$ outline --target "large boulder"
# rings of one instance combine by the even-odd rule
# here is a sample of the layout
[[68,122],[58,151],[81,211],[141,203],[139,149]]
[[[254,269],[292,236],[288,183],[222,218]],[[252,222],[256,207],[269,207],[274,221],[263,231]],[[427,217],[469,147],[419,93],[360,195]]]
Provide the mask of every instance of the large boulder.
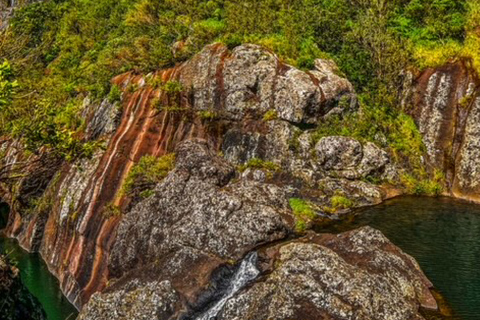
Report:
[[389,242],[382,233],[370,227],[366,227],[336,236],[332,235],[315,236],[311,239],[284,244],[268,250],[268,255],[274,258],[271,264],[272,270],[260,281],[228,301],[216,319],[222,320],[261,319],[283,320],[290,319],[395,320],[423,319],[420,314],[419,306],[436,309],[436,303],[429,290],[432,286],[413,259]]
[[124,291],[124,285],[128,280],[141,278],[147,283],[153,279],[169,281],[184,301],[194,302],[203,287],[208,285],[211,273],[222,264],[234,262],[259,245],[283,239],[293,231],[293,221],[288,204],[288,190],[272,184],[266,184],[253,181],[233,181],[234,170],[225,160],[217,156],[204,141],[196,140],[182,143],[176,151],[176,168],[157,187],[153,196],[141,202],[129,213],[124,217],[118,228],[116,239],[111,252],[109,262],[110,277],[120,279],[107,288],[107,292],[114,292],[118,289]]
[[336,74],[337,67],[332,61],[318,60],[315,69],[310,72],[305,72],[285,64],[273,53],[257,45],[248,44],[237,47],[230,52],[224,45],[216,44],[207,47],[183,66],[179,72],[179,79],[182,84],[191,91],[194,103],[193,107],[198,110],[216,110],[229,119],[240,120],[250,113],[254,113],[262,115],[269,110],[275,110],[281,119],[295,123],[315,123],[341,104],[344,109],[356,105],[356,97],[352,84]]
[[[225,278],[232,283],[226,285],[227,293],[216,296],[216,300],[202,304],[204,308],[193,312],[187,311],[196,305],[181,306],[180,290],[175,289],[174,280],[158,280],[165,274],[156,274],[157,280],[141,281],[120,281],[102,294],[95,294],[79,316],[80,320],[100,320],[107,316],[112,319],[148,319],[152,317],[163,320],[172,319],[206,319],[212,317],[219,320],[264,319],[284,320],[291,319],[396,320],[424,319],[421,315],[422,309],[437,310],[437,304],[430,291],[432,285],[422,272],[415,260],[396,247],[380,232],[370,227],[366,227],[337,235],[326,234],[318,235],[312,234],[297,240],[284,242],[258,250],[258,260],[251,258],[257,255],[249,255],[236,270],[235,276]],[[189,264],[190,272],[195,272],[197,265]],[[168,262],[178,268],[177,259]],[[212,287],[217,289],[218,283],[212,282]],[[189,284],[188,279],[182,279]]]

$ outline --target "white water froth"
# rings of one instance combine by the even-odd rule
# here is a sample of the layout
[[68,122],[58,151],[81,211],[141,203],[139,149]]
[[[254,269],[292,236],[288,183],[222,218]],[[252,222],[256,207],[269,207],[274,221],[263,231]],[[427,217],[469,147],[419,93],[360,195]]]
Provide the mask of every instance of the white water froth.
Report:
[[214,320],[218,314],[222,309],[227,301],[231,298],[246,285],[251,281],[255,279],[261,273],[256,266],[257,260],[257,254],[258,253],[254,252],[247,255],[236,272],[223,297],[216,303],[207,311],[195,320]]

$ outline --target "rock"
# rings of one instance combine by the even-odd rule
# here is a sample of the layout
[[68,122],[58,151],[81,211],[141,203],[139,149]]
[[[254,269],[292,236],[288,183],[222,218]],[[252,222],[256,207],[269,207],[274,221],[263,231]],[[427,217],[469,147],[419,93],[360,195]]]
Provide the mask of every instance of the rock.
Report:
[[327,170],[352,170],[359,165],[363,157],[362,145],[356,140],[348,137],[333,136],[323,138],[316,144],[315,148],[318,164]]
[[315,236],[309,241],[297,241],[279,245],[268,254],[274,260],[270,264],[273,269],[262,279],[227,302],[217,318],[218,320],[263,319],[317,319],[394,320],[423,319],[419,312],[419,306],[436,309],[436,303],[429,290],[432,286],[415,261],[392,244],[380,232],[369,227],[363,228],[338,235],[325,235]]
[[98,294],[94,294],[88,304],[79,315],[78,320],[102,320],[106,319],[119,320],[129,320],[133,319],[138,320],[165,319],[170,319],[174,312],[173,306],[178,302],[178,298],[169,281],[164,281],[160,282],[156,281],[145,284],[135,280],[126,285],[124,289],[102,295]]
[[[202,289],[208,285],[212,272],[221,265],[229,261],[236,261],[257,246],[284,238],[293,231],[293,220],[288,203],[288,191],[278,186],[250,180],[233,181],[233,168],[223,159],[217,156],[204,141],[196,140],[183,143],[176,149],[176,167],[156,188],[153,196],[141,202],[124,217],[117,230],[116,240],[112,248],[109,261],[110,276],[119,279],[108,291],[124,290],[123,284],[129,279],[169,280],[183,301],[195,302]],[[125,297],[118,304],[123,305]]]
[[465,139],[459,151],[457,161],[457,166],[455,172],[455,177],[454,192],[473,195],[475,198],[480,199],[479,191],[480,193],[480,96],[478,96],[472,105],[466,124],[464,138]]
[[374,144],[369,142],[363,146],[359,141],[348,137],[342,137],[332,136],[323,138],[316,144],[315,149],[317,160],[317,164],[322,168],[327,171],[330,177],[341,177],[353,180],[367,177],[371,175],[380,176],[384,171],[386,165],[390,163],[390,159],[386,151],[382,150]]
[[371,142],[367,142],[363,148],[363,157],[359,165],[358,172],[362,177],[366,177],[377,173],[381,173],[385,169],[386,165],[390,163],[390,158],[387,152],[381,149],[377,146]]
[[111,271],[116,275],[121,275],[127,271],[144,264],[150,263],[163,256],[182,247],[194,248],[199,251],[225,260],[232,259],[237,260],[256,245],[284,238],[291,228],[282,215],[288,216],[288,197],[285,191],[276,186],[249,181],[243,181],[227,184],[233,176],[233,168],[222,159],[216,156],[204,143],[188,141],[177,148],[177,162],[175,170],[155,189],[155,195],[136,206],[122,221],[117,232],[117,240],[113,247],[110,259]]
[[28,290],[22,283],[20,279],[20,271],[16,268],[10,265],[4,256],[0,255],[0,319],[5,320],[22,320],[26,319],[35,320],[43,320],[47,318],[42,307],[38,301]]
[[318,122],[334,108],[339,106],[339,102],[345,97],[353,101],[355,97],[353,86],[344,78],[340,77],[333,72],[336,68],[333,61],[318,60],[318,69],[308,73],[284,64],[272,53],[259,46],[248,44],[237,47],[230,53],[227,48],[219,44],[208,46],[182,67],[179,79],[186,88],[191,88],[191,94],[194,99],[194,108],[198,110],[208,110],[213,109],[221,113],[223,117],[238,121],[242,119],[249,113],[254,113],[261,116],[269,110],[276,110],[278,118],[295,123],[308,123],[312,124]]

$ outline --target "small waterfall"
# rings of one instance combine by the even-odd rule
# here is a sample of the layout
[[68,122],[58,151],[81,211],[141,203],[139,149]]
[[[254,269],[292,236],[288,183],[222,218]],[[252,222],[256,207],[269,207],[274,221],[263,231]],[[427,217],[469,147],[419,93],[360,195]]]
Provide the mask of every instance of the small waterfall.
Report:
[[195,319],[198,320],[214,320],[218,314],[222,309],[227,301],[235,295],[239,291],[243,288],[249,283],[253,280],[257,278],[260,272],[256,265],[258,256],[256,252],[251,252],[253,253],[249,253],[241,263],[238,269],[233,276],[232,280],[223,296],[213,306],[200,316]]

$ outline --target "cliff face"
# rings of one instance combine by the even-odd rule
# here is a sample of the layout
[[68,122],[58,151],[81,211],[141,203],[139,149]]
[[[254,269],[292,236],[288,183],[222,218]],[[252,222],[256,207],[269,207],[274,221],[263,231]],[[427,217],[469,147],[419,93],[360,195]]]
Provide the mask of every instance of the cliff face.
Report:
[[477,201],[480,201],[480,157],[480,143],[479,139],[480,129],[479,119],[480,115],[480,82],[478,76],[469,65],[468,61],[454,63],[435,69],[428,69],[416,77],[412,77],[404,102],[407,109],[414,117],[423,136],[427,151],[426,163],[430,166],[431,170],[437,169],[445,173],[448,186],[448,193],[456,197]]
[[[144,76],[127,73],[112,80],[122,91],[122,102],[95,104],[85,100],[86,138],[105,140],[106,149],[97,151],[93,158],[65,164],[45,153],[27,158],[16,152],[15,143],[3,144],[5,162],[31,162],[18,185],[25,199],[13,199],[11,190],[2,190],[1,197],[13,205],[6,232],[29,250],[39,250],[51,270],[60,280],[62,290],[77,307],[82,307],[94,293],[101,291],[86,307],[81,319],[103,319],[106,314],[117,319],[188,318],[205,311],[218,298],[215,291],[206,289],[215,276],[233,268],[250,252],[286,239],[310,223],[311,214],[292,211],[288,199],[303,198],[321,216],[336,217],[349,208],[380,203],[388,195],[381,187],[365,182],[366,178],[394,179],[397,173],[387,153],[376,145],[344,137],[315,137],[314,127],[331,115],[356,110],[357,104],[352,84],[338,75],[336,67],[331,61],[317,60],[313,71],[304,72],[283,63],[272,53],[254,45],[243,45],[231,51],[219,44],[209,46],[190,60],[173,68]],[[391,309],[385,311],[385,319],[409,319],[419,313],[418,306],[436,307],[427,289],[431,286],[408,256],[395,249],[393,260],[399,257],[406,262],[400,267],[405,273],[391,275],[385,267],[379,271],[388,279],[395,278],[380,294],[390,296],[393,300],[376,301],[375,305],[391,303]],[[344,272],[341,277],[356,276],[351,285],[356,289],[365,278],[374,283],[381,281],[364,271],[358,276],[352,270],[362,269],[358,261],[341,263],[343,253],[330,253],[329,245],[305,239],[295,245],[276,248],[275,255],[260,254],[261,272],[274,271],[268,282],[289,273],[273,262],[295,259],[304,251],[309,253],[305,262],[319,264],[318,268],[301,271],[315,278],[322,272],[320,267],[332,259]],[[176,168],[154,189],[151,196],[143,200],[131,199],[120,191],[132,166],[146,155],[160,156],[176,152]],[[303,316],[294,309],[295,301],[303,300],[300,292],[292,292],[292,300],[283,316]],[[313,302],[307,306],[319,314],[335,315],[335,306],[321,306]],[[387,242],[372,231],[362,231],[361,243]],[[272,296],[281,301],[281,288],[259,288],[258,296]],[[34,212],[24,212],[31,198],[42,199]],[[332,291],[320,292],[321,283],[315,283],[311,289],[334,300]],[[332,200],[334,196],[347,200],[348,206],[335,206]],[[351,308],[365,303],[352,297],[345,303]],[[393,303],[406,312],[395,318]],[[270,312],[263,308],[258,311],[265,315]],[[243,307],[255,309],[253,302]],[[250,295],[240,299],[254,300]],[[223,317],[230,318],[229,310]]]

